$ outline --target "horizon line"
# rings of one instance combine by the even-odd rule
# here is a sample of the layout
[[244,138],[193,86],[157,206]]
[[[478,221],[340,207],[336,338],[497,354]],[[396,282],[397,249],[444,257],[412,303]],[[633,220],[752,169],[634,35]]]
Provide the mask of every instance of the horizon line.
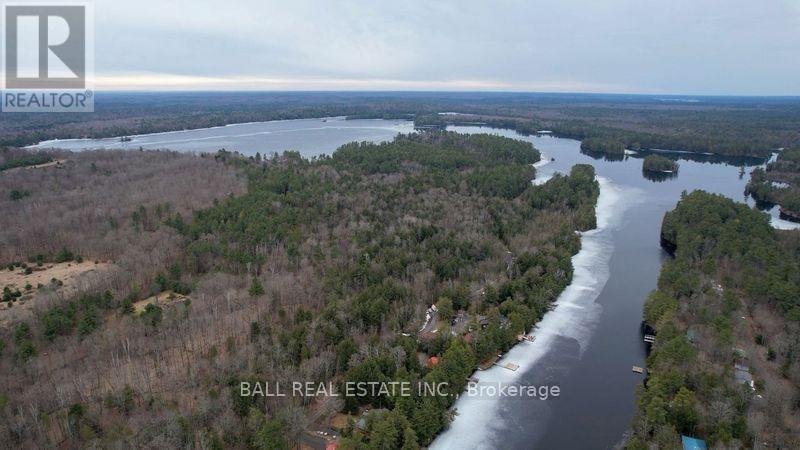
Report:
[[187,89],[155,88],[142,89],[136,88],[116,88],[112,89],[103,88],[91,90],[96,93],[105,94],[115,93],[120,94],[169,94],[192,93],[211,93],[215,94],[234,93],[273,94],[430,94],[491,94],[546,95],[606,96],[667,97],[737,98],[771,98],[800,99],[800,94],[753,94],[731,93],[661,93],[657,92],[579,91],[509,90],[492,89],[488,90],[470,89],[363,89],[359,88],[345,89],[258,89],[224,88]]

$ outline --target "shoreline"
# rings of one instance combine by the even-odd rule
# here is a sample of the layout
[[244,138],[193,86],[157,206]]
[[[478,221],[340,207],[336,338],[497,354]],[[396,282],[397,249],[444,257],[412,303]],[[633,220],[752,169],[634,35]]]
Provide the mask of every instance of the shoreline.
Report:
[[[577,340],[583,353],[594,331],[595,324],[602,310],[601,306],[595,302],[610,277],[610,261],[614,243],[607,234],[619,223],[625,210],[634,203],[629,201],[636,198],[611,181],[601,176],[596,176],[601,188],[595,208],[597,227],[581,234],[581,249],[572,257],[573,279],[557,298],[553,306],[529,332],[537,337],[533,342],[523,341],[510,348],[497,363],[501,366],[509,361],[519,365],[519,370],[511,371],[497,365],[486,370],[476,370],[471,376],[479,379],[478,384],[519,383],[524,374],[535,368],[538,361],[549,352],[556,338],[565,336]],[[457,412],[455,420],[433,440],[429,448],[433,450],[445,450],[469,447],[490,448],[498,441],[491,438],[501,431],[492,425],[495,419],[501,420],[500,414],[501,398],[476,398],[461,396],[451,409]]]
[[[262,121],[239,122],[209,127],[182,129],[149,133],[124,135],[124,136],[97,137],[54,139],[45,140],[37,143],[28,145],[21,148],[34,150],[55,149],[60,148],[52,146],[59,143],[85,141],[89,142],[116,141],[123,137],[136,138],[156,136],[174,133],[184,133],[227,128],[248,125],[305,121],[318,121],[322,120],[331,121],[364,120],[386,120],[381,118],[367,119],[348,119],[348,116],[325,116],[321,117],[314,117],[294,119],[281,119]],[[408,119],[396,119],[402,122],[406,122],[411,121]]]

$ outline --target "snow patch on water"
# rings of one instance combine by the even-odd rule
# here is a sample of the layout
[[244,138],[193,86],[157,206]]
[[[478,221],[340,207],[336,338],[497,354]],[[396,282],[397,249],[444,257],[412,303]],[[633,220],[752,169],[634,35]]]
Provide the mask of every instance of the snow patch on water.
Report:
[[548,181],[553,178],[554,174],[553,173],[549,173],[549,174],[538,175],[535,179],[531,180],[531,183],[536,186],[545,184]]
[[800,229],[800,223],[787,220],[781,218],[773,215],[771,218],[770,222],[773,228],[780,230],[793,230]]
[[[574,269],[573,280],[557,299],[554,309],[547,313],[532,332],[537,337],[534,342],[523,341],[506,353],[499,363],[511,362],[519,365],[519,370],[513,371],[495,366],[485,371],[475,372],[480,384],[515,384],[527,372],[533,368],[539,359],[549,351],[556,338],[563,337],[574,339],[580,346],[582,355],[590,339],[602,309],[595,301],[608,281],[610,273],[609,265],[614,246],[611,232],[620,225],[624,212],[643,198],[641,190],[620,186],[603,177],[597,177],[601,191],[596,206],[597,228],[581,234],[581,250],[571,259]],[[442,450],[468,448],[495,448],[498,441],[494,424],[502,424],[502,419],[499,410],[502,399],[482,396],[469,397],[464,395],[454,404],[458,414],[452,424],[429,446],[433,450]]]
[[531,165],[537,169],[536,177],[530,182],[536,186],[541,185],[545,183],[553,177],[553,172],[547,173],[541,173],[540,169],[545,166],[552,162],[550,157],[543,152],[540,152],[540,161]]
[[[770,224],[774,229],[781,230],[793,230],[800,229],[800,223],[788,220],[781,218],[780,213],[780,206],[776,205],[770,209],[763,212],[770,215]],[[748,196],[747,204],[754,208],[754,202],[752,198]]]
[[544,152],[540,152],[540,160],[532,165],[534,168],[538,169],[551,163],[551,158],[546,154]]

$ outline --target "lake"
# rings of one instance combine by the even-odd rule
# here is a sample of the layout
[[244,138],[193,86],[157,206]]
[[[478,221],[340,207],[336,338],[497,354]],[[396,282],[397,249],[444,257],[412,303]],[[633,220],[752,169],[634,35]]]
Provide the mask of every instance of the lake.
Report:
[[74,139],[46,141],[30,147],[39,149],[56,148],[71,150],[115,149],[166,149],[189,152],[215,152],[220,149],[235,150],[249,156],[259,152],[263,155],[286,150],[295,150],[307,157],[317,156],[324,153],[329,154],[341,145],[354,141],[382,142],[393,139],[398,133],[408,133],[414,131],[412,122],[400,120],[349,120],[339,117],[335,118],[291,120],[237,124],[203,129],[159,133],[131,136],[129,141],[123,141],[119,138],[95,139]]

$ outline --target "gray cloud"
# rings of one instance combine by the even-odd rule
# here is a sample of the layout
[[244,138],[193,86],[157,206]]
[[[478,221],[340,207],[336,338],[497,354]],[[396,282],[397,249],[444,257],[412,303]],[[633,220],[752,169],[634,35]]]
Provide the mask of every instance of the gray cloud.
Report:
[[327,1],[298,0],[288,1],[140,0],[136,2],[96,1],[96,68],[100,87],[166,86],[171,79],[174,87],[330,89],[345,88],[554,90],[731,94],[800,94],[800,3],[795,0],[670,0],[608,0],[402,1],[390,2],[361,0]]

